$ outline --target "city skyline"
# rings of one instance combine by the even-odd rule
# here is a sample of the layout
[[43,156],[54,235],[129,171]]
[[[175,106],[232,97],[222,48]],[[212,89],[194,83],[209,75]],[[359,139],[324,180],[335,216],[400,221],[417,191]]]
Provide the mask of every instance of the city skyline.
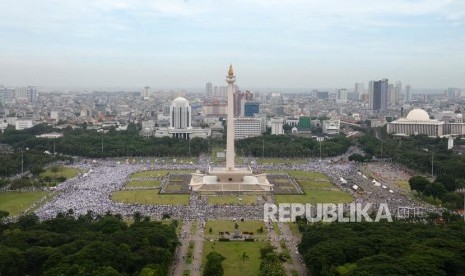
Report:
[[465,70],[465,3],[456,0],[440,1],[425,0],[361,1],[273,1],[185,1],[181,0],[163,1],[99,1],[83,3],[79,1],[43,1],[39,4],[29,0],[20,0],[0,4],[0,28],[5,38],[0,47],[0,84],[16,86],[28,85],[74,87],[143,87],[146,83],[155,90],[159,87],[203,87],[207,81],[217,85],[224,81],[224,69],[232,62],[241,78],[240,87],[288,88],[303,89],[328,87],[353,89],[353,83],[386,78],[419,88],[444,89],[448,87],[465,87],[462,75]]

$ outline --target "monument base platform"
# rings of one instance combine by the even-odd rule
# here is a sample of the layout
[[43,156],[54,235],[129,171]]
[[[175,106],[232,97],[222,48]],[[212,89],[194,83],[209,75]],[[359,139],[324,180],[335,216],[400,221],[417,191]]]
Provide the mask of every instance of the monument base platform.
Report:
[[265,174],[253,175],[251,168],[234,168],[230,169],[222,167],[217,167],[213,168],[210,168],[208,174],[193,173],[191,178],[190,187],[192,191],[252,191],[257,192],[261,191],[268,192],[273,190],[273,185],[269,183]]

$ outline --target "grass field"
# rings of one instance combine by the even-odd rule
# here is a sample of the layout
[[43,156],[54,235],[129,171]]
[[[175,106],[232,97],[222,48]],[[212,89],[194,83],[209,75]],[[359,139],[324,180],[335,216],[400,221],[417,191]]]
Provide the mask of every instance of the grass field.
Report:
[[130,175],[129,179],[142,178],[147,178],[162,177],[166,176],[169,172],[168,170],[157,170],[155,171],[142,171],[134,173]]
[[349,193],[341,191],[325,190],[305,190],[306,194],[304,195],[275,195],[275,201],[277,204],[284,203],[299,203],[304,204],[308,203],[312,204],[321,203],[347,203],[353,201],[353,198]]
[[[210,235],[210,237],[214,236],[217,237],[219,232],[224,232],[228,231],[230,232],[234,232],[234,227],[235,223],[234,221],[218,220],[211,220],[207,221],[205,229],[205,235]],[[253,232],[255,236],[266,235],[266,229],[265,225],[263,221],[238,221],[239,228],[238,228],[240,232]],[[257,230],[263,226],[264,234],[258,234]],[[209,234],[209,229],[212,228],[212,235]]]
[[217,196],[211,195],[212,196],[208,196],[208,204],[213,205],[249,205],[256,204],[257,202],[257,196],[252,195],[232,196],[220,196],[222,195]]
[[113,194],[111,198],[115,201],[125,203],[134,203],[156,205],[189,205],[189,195],[179,194],[181,195],[165,194],[158,194],[159,190],[131,190],[129,191],[118,191]]
[[[202,267],[205,267],[206,257],[210,252],[215,251],[223,255],[226,259],[222,263],[224,270],[224,276],[251,275],[259,275],[260,259],[260,249],[267,245],[267,242],[204,242],[203,258],[202,263],[203,263]],[[243,260],[242,258],[244,252],[249,257]]]
[[308,163],[309,159],[301,158],[268,158],[264,157],[266,158],[257,158],[257,162],[260,164],[301,164]]
[[405,191],[409,192],[411,191],[409,183],[407,180],[397,180],[395,183],[398,187]]
[[286,172],[292,177],[294,177],[298,180],[306,195],[275,195],[275,203],[300,203],[304,204],[307,203],[313,204],[320,203],[347,203],[352,201],[353,197],[349,193],[339,190],[336,186],[332,184],[327,176],[321,173],[317,172],[293,171]]
[[159,187],[160,185],[160,181],[147,181],[143,180],[145,181],[130,181],[126,183],[126,187]]
[[45,172],[41,173],[40,176],[41,178],[48,176],[54,178],[62,177],[66,177],[68,179],[75,177],[79,173],[79,169],[70,167],[59,166],[59,171],[55,173],[51,171],[51,168],[46,169]]
[[24,211],[37,201],[43,198],[48,192],[4,192],[0,193],[0,210],[8,211],[11,217],[19,214]]

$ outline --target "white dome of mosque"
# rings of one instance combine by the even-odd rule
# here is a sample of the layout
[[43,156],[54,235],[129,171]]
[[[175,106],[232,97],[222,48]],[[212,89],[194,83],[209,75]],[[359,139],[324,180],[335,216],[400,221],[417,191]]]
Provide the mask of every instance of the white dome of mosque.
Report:
[[430,121],[430,118],[428,114],[425,110],[417,108],[418,109],[414,109],[409,112],[406,118],[407,120],[416,121]]
[[189,106],[189,103],[187,99],[183,97],[179,97],[175,98],[172,102],[172,106],[185,106],[185,107]]
[[463,117],[464,116],[460,113],[459,112],[456,116],[457,119],[462,119]]

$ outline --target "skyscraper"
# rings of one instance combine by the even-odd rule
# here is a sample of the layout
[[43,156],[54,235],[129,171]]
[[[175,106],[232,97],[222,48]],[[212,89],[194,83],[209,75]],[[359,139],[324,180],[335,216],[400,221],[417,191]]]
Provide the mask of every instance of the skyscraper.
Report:
[[356,100],[358,100],[362,98],[365,93],[364,88],[364,83],[355,83],[354,95],[353,99]]
[[255,115],[253,114],[257,114],[260,112],[259,109],[259,102],[245,102],[244,105],[244,116],[247,117],[252,117]]
[[191,126],[191,108],[188,101],[184,98],[182,97],[178,97],[172,101],[172,103],[170,107],[170,127],[172,128],[179,129],[183,129],[190,128]]
[[387,109],[388,97],[388,88],[389,86],[388,79],[381,79],[383,80],[375,81],[370,81],[369,92],[370,92],[369,97],[369,109],[373,110],[382,111],[386,110]]
[[346,103],[347,101],[347,89],[343,88],[345,89],[339,89],[337,93],[337,95],[336,102],[339,103]]
[[406,85],[405,90],[405,101],[407,102],[411,102],[411,87],[410,85]]
[[212,97],[213,95],[213,87],[211,82],[207,82],[206,85],[205,89],[206,97]]
[[38,94],[36,88],[31,86],[30,85],[27,89],[27,94],[28,102],[33,104],[37,103],[38,98]]

